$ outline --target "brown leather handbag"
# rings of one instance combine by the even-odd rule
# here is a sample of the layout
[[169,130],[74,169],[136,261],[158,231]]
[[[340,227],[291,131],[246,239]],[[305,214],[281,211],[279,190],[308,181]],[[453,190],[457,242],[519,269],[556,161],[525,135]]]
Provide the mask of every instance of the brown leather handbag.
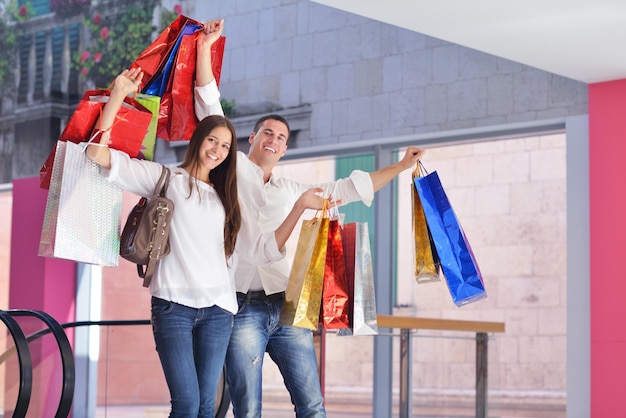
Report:
[[137,264],[137,269],[139,277],[144,279],[143,286],[148,288],[154,271],[158,261],[170,253],[169,239],[169,228],[174,209],[174,203],[169,199],[165,197],[170,177],[170,170],[163,165],[161,175],[155,187],[153,195],[150,199],[142,197],[129,214],[120,238],[120,256],[125,259]]

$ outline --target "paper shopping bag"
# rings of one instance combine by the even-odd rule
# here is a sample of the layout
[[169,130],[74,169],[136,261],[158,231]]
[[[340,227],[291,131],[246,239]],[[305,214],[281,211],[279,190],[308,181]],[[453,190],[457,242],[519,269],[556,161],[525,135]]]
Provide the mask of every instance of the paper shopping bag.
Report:
[[322,303],[320,321],[323,328],[330,329],[349,328],[349,310],[348,289],[341,233],[342,226],[338,220],[330,220],[323,282]]
[[349,223],[344,225],[342,232],[342,239],[346,269],[346,274],[349,290],[350,308],[349,312],[350,328],[338,330],[338,335],[374,335],[378,334],[376,302],[368,227],[368,223]]
[[182,30],[187,22],[191,22],[200,25],[200,23],[180,14],[176,19],[165,28],[157,37],[135,60],[129,68],[141,67],[144,74],[143,81],[144,86],[150,85],[153,79],[161,73],[171,53]]
[[[152,112],[131,97],[126,97],[120,109],[117,114],[110,133],[109,147],[125,152],[132,157],[138,157],[142,144],[148,133],[149,126],[153,117]],[[110,96],[110,91],[102,89],[86,91],[81,99],[58,140],[76,143],[87,141],[91,135],[101,114],[102,109]],[[50,153],[40,170],[40,187],[45,188],[49,187],[56,147]]]
[[[176,52],[173,68],[170,77],[168,86],[163,94],[157,136],[167,141],[190,140],[193,133],[198,123],[195,113],[194,102],[194,95],[196,60],[196,43],[198,32],[191,33],[183,32],[180,39],[180,44]],[[213,72],[218,86],[224,49],[225,37],[220,37],[211,47]]]
[[[412,195],[412,218],[414,253],[414,272],[417,284],[440,281],[439,271],[440,267],[439,261],[428,225],[425,218],[422,204],[414,184],[411,185]],[[421,177],[424,173],[421,165],[419,162],[412,174],[413,179]]]
[[152,113],[152,118],[148,127],[148,130],[141,145],[137,158],[151,161],[154,159],[154,155],[156,144],[156,134],[161,97],[145,94],[139,94],[135,96],[136,101],[141,104]]
[[[129,68],[141,67],[144,74],[142,92],[147,93],[147,89],[152,85],[154,86],[159,85],[165,87],[169,78],[170,71],[164,68],[169,60],[172,66],[177,51],[176,45],[185,27],[195,27],[194,30],[202,27],[202,23],[180,14],[171,24],[160,33],[157,37],[135,60]],[[222,36],[212,47],[212,58],[213,74],[218,85],[219,85],[221,73],[223,52],[225,37]],[[161,77],[161,81],[157,82],[153,81],[157,77]],[[153,92],[148,94],[157,94]]]
[[167,85],[162,94],[161,107],[157,133],[158,137],[168,141],[183,140],[189,141],[198,122],[195,115],[193,90],[195,85],[196,49],[195,45],[197,37],[196,30],[202,27],[200,26],[187,24],[181,33],[171,57],[174,65],[168,80]]
[[99,166],[88,158],[84,151],[86,143],[75,144],[69,141],[57,141],[55,158],[52,170],[50,188],[48,193],[38,254],[47,257],[59,258],[103,266],[118,266],[120,219],[122,204],[122,190],[100,175]]
[[[195,83],[196,55],[196,43],[198,32],[202,27],[201,23],[180,15],[130,67],[140,66],[144,71],[144,78],[145,86],[141,92],[161,97],[157,134],[159,138],[170,141],[183,140],[189,140],[198,122],[195,115],[193,90]],[[211,47],[212,65],[213,75],[219,87],[225,43],[225,37],[221,36]],[[148,65],[147,74],[143,65]]]
[[441,265],[442,270],[454,303],[460,306],[485,298],[486,293],[482,276],[467,238],[452,208],[436,171],[424,176],[413,179],[422,204],[425,216]]
[[[171,79],[175,66],[175,62],[179,47],[185,35],[191,35],[203,26],[198,22],[188,19],[184,25],[180,28],[174,41],[166,55],[164,55],[158,69],[152,78],[148,80],[144,80],[145,86],[142,91],[147,94],[160,96],[161,98],[167,91],[169,87],[171,90]],[[135,63],[130,66],[135,66]]]
[[321,214],[310,220],[303,220],[285,295],[284,303],[280,313],[279,324],[307,328],[314,330],[318,329],[327,247],[329,220],[326,209]]

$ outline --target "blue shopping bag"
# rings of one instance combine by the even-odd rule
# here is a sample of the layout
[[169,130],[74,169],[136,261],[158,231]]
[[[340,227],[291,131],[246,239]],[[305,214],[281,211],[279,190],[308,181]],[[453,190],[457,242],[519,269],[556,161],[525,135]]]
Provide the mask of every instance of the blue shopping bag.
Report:
[[486,298],[486,293],[482,276],[466,236],[452,208],[436,171],[424,176],[414,178],[414,183],[423,207],[424,213],[441,265],[442,270],[454,303],[460,306]]
[[186,23],[180,33],[165,63],[162,68],[155,77],[151,79],[142,92],[149,95],[162,97],[167,90],[167,88],[172,71],[173,64],[183,36],[192,34],[197,30],[201,28],[201,26],[193,23]]

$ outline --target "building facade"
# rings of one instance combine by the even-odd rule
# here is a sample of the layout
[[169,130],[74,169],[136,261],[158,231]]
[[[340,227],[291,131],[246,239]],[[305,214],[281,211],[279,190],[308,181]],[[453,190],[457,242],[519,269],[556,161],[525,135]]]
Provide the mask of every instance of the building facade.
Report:
[[[379,277],[389,277],[390,286],[378,279],[379,313],[506,322],[508,331],[490,344],[490,388],[500,401],[548,402],[564,406],[567,390],[567,323],[568,285],[567,236],[569,154],[576,154],[578,128],[570,136],[568,126],[588,114],[588,85],[544,71],[305,0],[223,1],[180,1],[183,13],[200,21],[224,17],[226,44],[220,87],[222,98],[235,103],[233,116],[242,147],[257,116],[271,111],[284,114],[293,125],[287,158],[327,155],[375,157],[377,166],[401,147],[414,143],[430,149],[424,163],[441,174],[466,229],[484,273],[489,299],[460,309],[452,306],[443,284],[416,285],[407,268],[406,233],[393,235],[395,254],[389,258],[374,258]],[[0,118],[4,147],[3,182],[38,175],[39,169],[71,111],[72,101],[66,102],[59,114],[35,112],[34,108],[58,109],[34,83],[34,100],[3,107]],[[472,389],[473,345],[438,333],[416,341],[413,383],[416,393],[434,396],[445,394],[467,401]],[[394,338],[344,340],[331,335],[327,338],[326,394],[367,393],[377,386],[376,356],[398,353]],[[147,310],[136,307],[135,301],[148,303],[137,281],[126,286],[114,281],[134,272],[126,267],[115,270],[105,269],[103,284],[103,315],[119,315],[130,320]],[[407,219],[404,185],[410,183],[404,175],[395,185],[398,196],[387,190],[377,197],[374,233],[382,241],[382,211]],[[156,158],[163,162],[179,161],[185,144],[158,142]],[[268,390],[281,390],[282,380],[269,360],[265,379]],[[134,402],[136,394],[118,387],[115,403]],[[119,358],[119,368],[127,368],[137,360]],[[149,401],[154,403],[163,393],[161,387]],[[151,337],[146,334],[142,347],[149,349]],[[330,178],[342,173],[330,169],[325,174]],[[163,2],[163,7],[173,9],[174,2]],[[107,357],[107,367],[114,367],[113,359]],[[404,231],[388,220],[395,231]],[[126,313],[119,306],[132,306]]]

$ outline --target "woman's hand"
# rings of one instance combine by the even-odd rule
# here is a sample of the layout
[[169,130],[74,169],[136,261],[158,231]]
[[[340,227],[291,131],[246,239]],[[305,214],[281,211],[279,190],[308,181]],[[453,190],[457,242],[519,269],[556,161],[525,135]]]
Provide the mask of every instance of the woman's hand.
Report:
[[222,33],[224,24],[223,18],[206,22],[201,30],[199,30],[196,42],[197,53],[196,74],[195,83],[196,81],[196,86],[205,86],[215,79],[212,68],[211,46],[219,39]]
[[199,33],[197,41],[198,52],[206,51],[210,50],[210,48],[219,38],[222,34],[224,23],[224,19],[215,19],[217,20],[212,20],[205,23],[203,29]]
[[123,71],[115,80],[112,90],[112,94],[113,92],[121,94],[125,96],[139,91],[143,77],[143,71],[138,66],[137,68],[127,69]]

